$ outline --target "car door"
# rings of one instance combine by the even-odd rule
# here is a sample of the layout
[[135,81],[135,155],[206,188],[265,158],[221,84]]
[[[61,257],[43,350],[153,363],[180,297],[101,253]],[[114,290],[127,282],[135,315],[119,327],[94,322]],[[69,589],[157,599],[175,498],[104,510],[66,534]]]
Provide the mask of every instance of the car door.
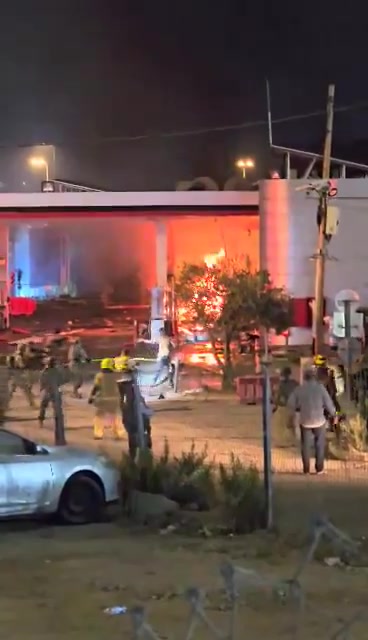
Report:
[[0,516],[7,516],[9,508],[8,499],[8,489],[7,491],[8,483],[8,471],[7,467],[4,463],[3,456],[0,456]]
[[35,444],[11,432],[0,430],[0,479],[4,481],[5,493],[2,497],[2,505],[1,515],[6,516],[23,515],[46,512],[50,503],[54,481],[53,473],[48,454],[39,452]]

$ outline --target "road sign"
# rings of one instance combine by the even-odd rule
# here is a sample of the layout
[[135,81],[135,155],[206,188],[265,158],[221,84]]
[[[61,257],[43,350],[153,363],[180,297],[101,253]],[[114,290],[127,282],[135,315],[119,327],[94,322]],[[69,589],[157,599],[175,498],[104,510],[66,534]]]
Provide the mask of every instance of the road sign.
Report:
[[[338,354],[344,366],[348,367],[357,362],[362,354],[362,349],[361,342],[355,338],[351,338],[350,341],[344,338],[338,342]],[[349,352],[349,346],[350,348],[350,355]]]

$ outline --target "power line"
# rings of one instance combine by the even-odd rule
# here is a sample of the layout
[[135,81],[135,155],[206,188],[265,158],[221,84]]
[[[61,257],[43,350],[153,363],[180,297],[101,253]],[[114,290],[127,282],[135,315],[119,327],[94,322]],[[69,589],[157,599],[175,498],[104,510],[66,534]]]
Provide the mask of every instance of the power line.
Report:
[[[233,131],[266,126],[269,122],[265,119],[258,119],[260,120],[247,121],[239,123],[205,127],[201,128],[158,132],[133,135],[107,136],[103,136],[87,139],[75,139],[71,142],[47,142],[28,144],[20,144],[16,145],[6,144],[0,144],[0,148],[28,148],[38,146],[53,146],[60,147],[75,146],[76,144],[87,145],[91,145],[118,142],[130,142],[147,140],[152,139],[164,139],[205,135],[209,133],[219,133],[229,131]],[[316,117],[325,116],[325,110],[317,110],[273,119],[273,124],[280,124],[310,119]],[[340,113],[363,109],[368,107],[368,101],[364,101],[338,107],[335,107],[334,113]]]
[[[118,136],[104,137],[99,139],[100,142],[138,141],[153,138],[167,138],[203,135],[209,133],[223,132],[263,126],[268,124],[266,119],[250,121],[241,123],[200,128],[188,130],[180,130],[168,132],[162,132],[147,134],[143,134],[135,136]],[[273,124],[277,124],[303,120],[315,117],[325,116],[325,110],[318,110],[277,118],[273,120]],[[368,107],[368,101],[366,101],[334,108],[335,113],[355,110]]]

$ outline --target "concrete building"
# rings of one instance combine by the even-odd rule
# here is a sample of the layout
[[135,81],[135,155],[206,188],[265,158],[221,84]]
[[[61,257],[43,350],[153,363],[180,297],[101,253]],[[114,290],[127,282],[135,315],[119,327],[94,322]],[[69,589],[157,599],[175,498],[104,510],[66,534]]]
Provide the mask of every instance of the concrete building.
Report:
[[[267,269],[276,285],[285,287],[295,300],[295,327],[291,329],[290,344],[310,344],[312,337],[312,317],[310,303],[314,295],[315,254],[317,239],[317,226],[316,222],[317,196],[312,192],[297,190],[306,181],[277,179],[261,182],[259,192],[231,191],[198,191],[115,193],[92,191],[48,193],[0,194],[0,295],[5,298],[9,289],[9,271],[20,267],[23,272],[23,286],[19,294],[42,297],[49,283],[32,282],[32,263],[36,260],[30,245],[30,227],[47,225],[55,227],[62,221],[68,223],[69,237],[60,234],[59,282],[54,285],[60,291],[67,290],[73,278],[70,262],[70,241],[75,225],[84,225],[86,235],[94,220],[100,219],[101,228],[115,224],[113,252],[119,252],[119,247],[134,245],[146,288],[165,286],[168,273],[175,273],[182,263],[200,261],[204,256],[224,249],[229,257],[249,256],[254,267]],[[333,314],[335,295],[342,289],[352,289],[358,292],[363,304],[368,304],[368,179],[340,179],[336,181],[337,193],[333,203],[340,211],[338,233],[331,239],[326,270],[326,314]],[[119,234],[119,220],[124,220],[125,236]],[[9,228],[15,241],[9,243]]]
[[[298,191],[307,181],[295,180],[271,180],[262,182],[260,192],[260,261],[261,267],[268,269],[275,284],[286,288],[295,300],[299,319],[299,326],[291,329],[290,344],[309,344],[312,338],[310,301],[314,296],[315,261],[313,259],[317,244],[317,194],[312,191]],[[326,263],[325,290],[326,315],[332,315],[335,307],[334,298],[339,291],[346,289],[354,290],[359,294],[362,304],[368,304],[368,179],[339,179],[334,181],[338,194],[329,202],[339,209],[338,233],[332,237],[328,247],[328,259]]]
[[[182,263],[200,261],[206,254],[217,253],[223,248],[229,257],[243,256],[249,257],[254,267],[258,267],[259,254],[258,215],[258,192],[179,191],[175,192],[113,192],[81,191],[0,194],[0,255],[4,256],[4,276],[20,269],[22,273],[22,287],[12,287],[12,295],[42,298],[70,291],[74,278],[72,260],[84,252],[83,240],[94,232],[94,242],[90,245],[84,268],[88,270],[96,269],[96,262],[101,269],[112,255],[122,257],[122,261],[115,263],[118,273],[124,269],[124,254],[134,255],[146,289],[166,285],[167,273],[174,273]],[[37,268],[41,261],[44,266],[51,262],[53,269]],[[105,253],[101,254],[100,247],[105,241]],[[106,245],[107,231],[110,236]],[[54,259],[49,258],[50,249]]]

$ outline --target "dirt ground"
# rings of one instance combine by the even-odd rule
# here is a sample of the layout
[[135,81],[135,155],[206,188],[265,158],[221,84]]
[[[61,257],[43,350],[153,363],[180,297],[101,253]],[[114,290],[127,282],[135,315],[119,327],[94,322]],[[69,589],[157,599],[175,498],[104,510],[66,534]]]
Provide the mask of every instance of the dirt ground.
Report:
[[[355,536],[368,536],[366,464],[329,461],[327,477],[311,476],[307,481],[300,474],[300,462],[297,447],[286,446],[279,434],[274,434],[273,458],[276,536],[261,534],[245,538],[218,538],[182,537],[176,534],[166,536],[129,529],[121,522],[77,528],[57,527],[53,525],[13,524],[3,523],[0,527],[0,586],[2,595],[0,611],[0,639],[31,640],[67,638],[71,640],[130,638],[131,616],[108,617],[103,610],[116,604],[131,607],[138,603],[147,607],[150,621],[161,639],[183,637],[184,626],[188,621],[188,607],[181,594],[192,585],[208,590],[207,612],[218,628],[227,624],[229,617],[219,578],[219,564],[228,558],[241,567],[252,568],[277,579],[291,576],[307,538],[312,515],[327,514],[335,524]],[[210,456],[226,462],[232,451],[245,462],[253,462],[262,469],[262,434],[260,408],[241,406],[235,398],[210,394],[199,398],[158,403],[153,422],[155,452],[160,451],[167,436],[173,455],[189,448],[194,440],[199,450],[206,444]],[[311,610],[306,615],[300,640],[326,638],[332,622],[350,615],[366,603],[367,567],[351,569],[324,566],[322,562],[314,562],[303,578]],[[295,616],[290,605],[277,604],[268,593],[258,592],[240,601],[237,623],[240,637],[265,638],[289,638]],[[85,447],[95,447],[92,437],[92,411],[85,401],[73,400],[67,392],[65,399],[68,442]],[[17,395],[13,403],[8,427],[38,441],[52,442],[52,423],[41,433],[35,420],[37,413],[27,408],[21,395]],[[118,460],[122,449],[107,432],[103,449]],[[362,626],[352,638],[367,638],[367,627]],[[199,629],[193,637],[201,639],[212,637],[205,631]]]
[[[219,566],[228,558],[237,566],[254,569],[275,580],[290,577],[301,552],[286,553],[285,543],[264,534],[247,538],[202,540],[149,534],[127,530],[116,523],[76,528],[65,528],[39,525],[1,525],[0,566],[0,586],[2,594],[0,613],[0,637],[15,640],[57,639],[82,640],[132,638],[132,625],[130,615],[111,617],[104,613],[105,608],[120,605],[130,607],[142,604],[147,610],[148,619],[160,638],[184,637],[185,625],[189,622],[188,607],[182,595],[188,587],[196,586],[207,591],[206,612],[217,628],[225,628],[229,621],[228,605],[221,588]],[[302,625],[300,640],[312,637],[316,640],[329,638],[328,631],[366,605],[367,568],[349,570],[314,563],[303,576],[308,606]],[[240,597],[237,618],[238,637],[265,638],[289,638],[296,619],[293,607],[274,600],[265,588]],[[367,637],[367,627],[361,626],[352,637],[358,640]],[[193,638],[210,638],[208,632],[199,627]]]

